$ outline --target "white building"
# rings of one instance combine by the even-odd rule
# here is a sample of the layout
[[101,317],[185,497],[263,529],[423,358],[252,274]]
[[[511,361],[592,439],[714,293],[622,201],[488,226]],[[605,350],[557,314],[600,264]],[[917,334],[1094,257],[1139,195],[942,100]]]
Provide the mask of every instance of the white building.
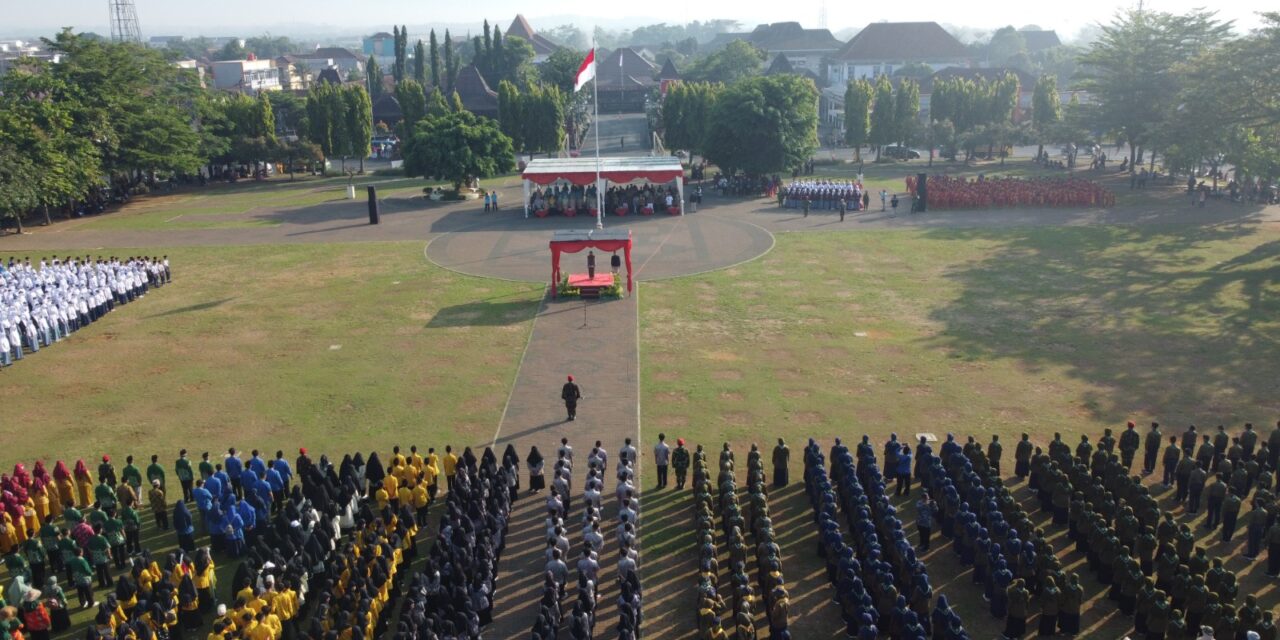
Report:
[[213,85],[215,89],[240,92],[255,95],[263,91],[272,91],[281,89],[278,71],[273,60],[258,60],[240,60],[218,61],[212,63]]

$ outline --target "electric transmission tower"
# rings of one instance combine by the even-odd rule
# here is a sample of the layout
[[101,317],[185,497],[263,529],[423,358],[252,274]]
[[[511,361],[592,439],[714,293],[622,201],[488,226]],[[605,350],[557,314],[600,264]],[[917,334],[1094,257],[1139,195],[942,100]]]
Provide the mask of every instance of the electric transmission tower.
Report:
[[133,0],[109,0],[111,39],[116,42],[141,42],[141,36],[138,19]]

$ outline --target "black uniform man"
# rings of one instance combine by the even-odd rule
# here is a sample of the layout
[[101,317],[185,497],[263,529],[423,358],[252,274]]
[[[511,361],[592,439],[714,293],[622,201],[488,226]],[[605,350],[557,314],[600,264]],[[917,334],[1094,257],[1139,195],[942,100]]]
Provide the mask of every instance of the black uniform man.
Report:
[[576,419],[576,409],[578,401],[581,397],[581,392],[572,375],[568,375],[567,382],[563,385],[561,397],[565,404],[568,420],[572,421]]

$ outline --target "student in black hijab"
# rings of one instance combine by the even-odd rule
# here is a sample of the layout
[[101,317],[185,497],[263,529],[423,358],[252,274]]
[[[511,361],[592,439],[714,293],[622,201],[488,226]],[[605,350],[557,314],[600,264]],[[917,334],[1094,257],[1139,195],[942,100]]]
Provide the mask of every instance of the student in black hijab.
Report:
[[530,480],[529,484],[531,493],[535,493],[545,488],[544,461],[542,454],[538,450],[537,446],[533,446],[526,460],[529,468]]

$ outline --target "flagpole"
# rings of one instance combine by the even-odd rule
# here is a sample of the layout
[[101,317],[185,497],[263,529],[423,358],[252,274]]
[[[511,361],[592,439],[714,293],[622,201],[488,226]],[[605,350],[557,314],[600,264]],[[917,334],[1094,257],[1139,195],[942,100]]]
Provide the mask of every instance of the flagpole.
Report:
[[[603,229],[603,187],[601,181],[601,171],[599,129],[598,90],[598,74],[592,74],[596,76],[592,79],[593,87],[593,100],[594,118],[592,126],[594,134],[596,159],[597,213],[596,229]],[[592,53],[592,65],[597,65],[599,61],[595,60],[596,48],[593,40]]]

